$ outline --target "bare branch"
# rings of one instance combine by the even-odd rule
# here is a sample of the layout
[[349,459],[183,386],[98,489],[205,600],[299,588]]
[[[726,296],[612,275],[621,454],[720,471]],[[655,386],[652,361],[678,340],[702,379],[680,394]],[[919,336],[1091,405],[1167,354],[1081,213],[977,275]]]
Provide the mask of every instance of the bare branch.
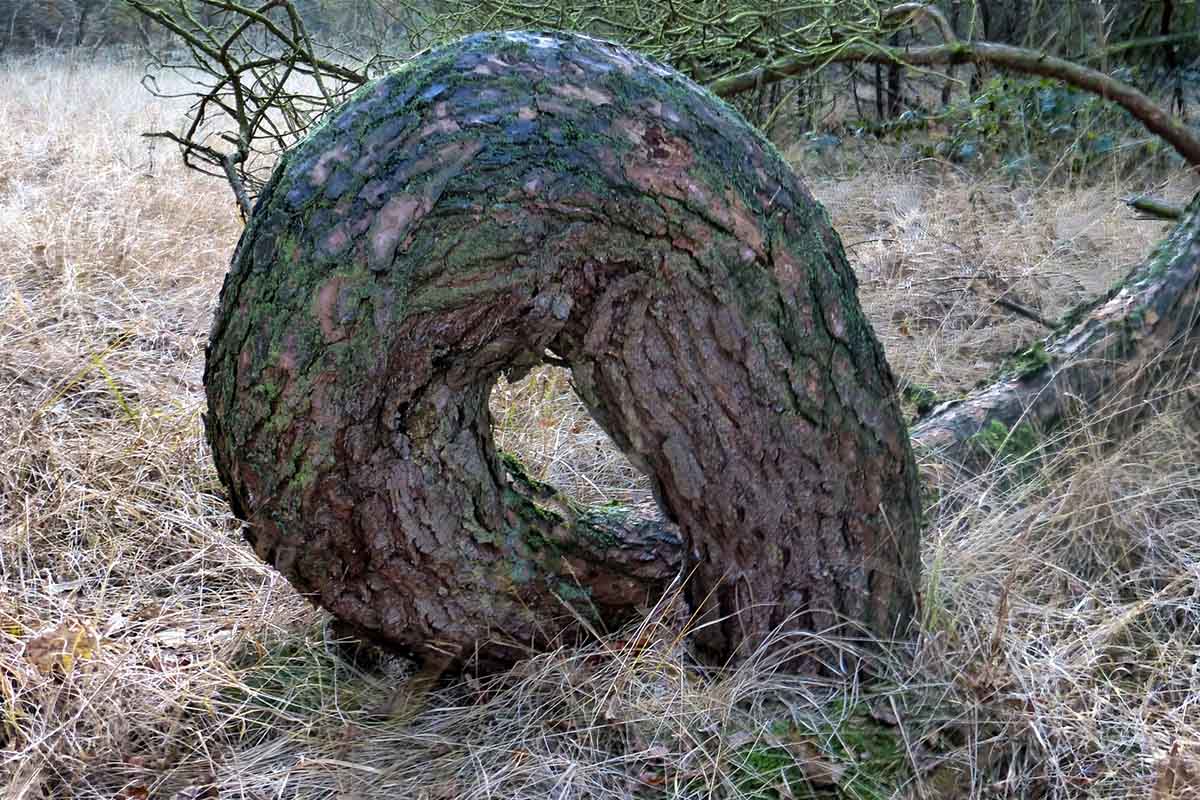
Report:
[[[177,63],[155,59],[157,69],[182,73],[194,88],[179,95],[195,99],[181,133],[159,131],[154,135],[179,143],[186,166],[211,175],[220,175],[228,181],[244,216],[248,214],[254,197],[278,153],[298,141],[315,121],[368,79],[370,70],[386,61],[376,54],[366,62],[348,56],[343,65],[323,56],[291,0],[268,0],[255,8],[230,0],[196,0],[200,5],[219,12],[219,22],[209,27],[193,11],[194,4],[180,1],[168,6],[148,0],[125,0],[130,7],[169,32],[187,48],[188,57]],[[149,90],[160,94],[157,81],[149,74],[144,82]],[[297,77],[312,81],[315,91],[294,82]],[[214,134],[229,147],[210,145]]]
[[1091,68],[1033,50],[989,42],[964,42],[960,40],[950,44],[900,49],[874,43],[852,42],[831,53],[823,50],[810,54],[801,52],[739,74],[709,83],[708,88],[720,96],[729,97],[755,88],[761,82],[772,82],[834,62],[859,62],[927,66],[955,65],[964,63],[987,64],[1023,73],[1056,79],[1098,95],[1123,107],[1147,129],[1167,142],[1193,167],[1200,167],[1200,139],[1149,97],[1131,85]]
[[904,16],[910,24],[917,18],[922,17],[927,19],[934,23],[938,30],[944,43],[951,44],[959,41],[953,27],[940,10],[930,4],[915,2],[909,2],[894,6],[882,12],[881,17],[887,19]]

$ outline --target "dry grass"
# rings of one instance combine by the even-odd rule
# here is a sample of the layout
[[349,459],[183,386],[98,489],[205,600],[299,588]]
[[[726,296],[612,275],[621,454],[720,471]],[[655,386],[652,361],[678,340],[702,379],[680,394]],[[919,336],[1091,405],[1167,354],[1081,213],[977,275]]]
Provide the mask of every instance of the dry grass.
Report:
[[[913,643],[874,654],[849,652],[823,681],[790,676],[760,656],[729,672],[699,672],[681,656],[669,601],[639,627],[581,649],[546,654],[486,683],[468,682],[406,707],[403,663],[352,659],[329,636],[325,622],[243,546],[218,492],[201,431],[200,367],[211,308],[240,224],[223,186],[182,172],[171,151],[149,149],[136,135],[178,112],[142,94],[131,67],[46,60],[0,67],[6,90],[0,124],[15,134],[0,141],[0,404],[0,735],[0,784],[8,798],[392,797],[439,798],[801,797],[837,782],[849,797],[1133,797],[1183,798],[1196,775],[1200,728],[1200,471],[1196,414],[1180,393],[1131,438],[1109,433],[1116,405],[1079,420],[1044,459],[999,468],[975,485],[954,487],[930,511],[921,626]],[[1051,316],[1101,289],[1146,250],[1163,226],[1131,222],[1116,200],[1131,188],[1115,181],[1087,187],[1013,186],[968,175],[882,165],[859,177],[815,182],[850,248],[863,284],[863,298],[903,379],[950,392],[985,375],[1002,354],[1037,329],[991,307],[988,292],[1004,293]],[[578,408],[564,374],[547,369],[493,397],[502,440],[545,477],[583,498],[646,501],[638,478]],[[800,649],[823,642],[813,635],[790,643]]]
[[1190,196],[1196,189],[1194,179],[1180,175],[1159,185],[1110,174],[1083,186],[1014,184],[1004,178],[971,175],[943,163],[885,164],[857,176],[815,180],[814,191],[828,208],[860,276],[862,302],[887,350],[893,367],[904,380],[950,393],[965,391],[992,373],[1009,352],[1046,332],[1044,328],[994,303],[998,299],[1014,301],[1054,323],[1075,305],[1098,296],[1139,262],[1168,228],[1163,222],[1135,221],[1121,199],[1144,188],[1176,201]]

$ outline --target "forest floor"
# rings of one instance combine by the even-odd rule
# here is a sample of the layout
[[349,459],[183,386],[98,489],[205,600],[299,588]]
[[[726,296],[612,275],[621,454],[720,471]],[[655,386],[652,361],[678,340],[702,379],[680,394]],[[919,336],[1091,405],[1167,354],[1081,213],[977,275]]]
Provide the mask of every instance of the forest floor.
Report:
[[[8,798],[796,798],[837,791],[842,797],[1189,797],[1200,776],[1200,427],[1186,390],[1147,409],[1081,408],[1071,425],[1041,450],[929,501],[919,624],[899,643],[844,662],[858,666],[819,680],[788,675],[760,656],[726,672],[699,673],[680,658],[668,613],[597,641],[529,659],[508,675],[446,687],[421,702],[404,703],[405,663],[381,657],[352,659],[331,637],[327,619],[252,555],[224,503],[203,437],[201,369],[210,316],[241,225],[224,184],[184,171],[173,149],[140,138],[141,131],[176,125],[182,107],[147,95],[135,66],[44,59],[0,66],[0,232],[0,703],[0,791]],[[1168,226],[1134,219],[1120,198],[1146,188],[1179,202],[1197,190],[1189,176],[1154,178],[1115,165],[1109,174],[1014,180],[933,161],[903,164],[881,149],[823,163],[792,152],[833,218],[859,276],[862,300],[902,384],[948,396],[968,389],[1043,328],[995,304],[1003,296],[1054,320],[1077,303],[1100,293],[1149,252]],[[643,483],[574,399],[566,373],[548,368],[492,395],[499,440],[540,475],[584,501],[649,502]],[[1146,419],[1131,433],[1119,424],[1136,411]]]

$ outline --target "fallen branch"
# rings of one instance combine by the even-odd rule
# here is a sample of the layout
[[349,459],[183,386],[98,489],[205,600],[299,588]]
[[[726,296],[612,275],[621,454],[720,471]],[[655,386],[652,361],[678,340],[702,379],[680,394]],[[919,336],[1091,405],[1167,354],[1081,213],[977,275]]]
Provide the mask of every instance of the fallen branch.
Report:
[[1023,364],[1016,364],[994,383],[958,401],[942,405],[910,429],[914,446],[973,473],[985,466],[994,454],[979,446],[979,435],[986,430],[1014,432],[1020,429],[1036,435],[1058,425],[1067,406],[1095,406],[1120,389],[1142,396],[1161,376],[1160,364],[1165,357],[1189,358],[1197,342],[1197,321],[1200,317],[1200,194],[1187,208],[1180,223],[1139,266],[1127,275],[1116,292],[1068,326],[1029,349]]
[[1015,301],[1002,297],[998,297],[993,300],[993,303],[1031,321],[1035,322],[1044,327],[1053,330],[1056,326],[1054,323],[1048,320],[1036,311]]

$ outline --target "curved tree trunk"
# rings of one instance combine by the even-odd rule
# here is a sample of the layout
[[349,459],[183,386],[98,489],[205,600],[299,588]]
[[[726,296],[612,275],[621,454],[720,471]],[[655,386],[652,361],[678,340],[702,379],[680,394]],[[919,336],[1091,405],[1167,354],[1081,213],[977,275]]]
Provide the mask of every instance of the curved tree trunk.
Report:
[[[778,624],[815,631],[848,619],[883,637],[902,631],[912,612],[918,565],[918,481],[891,374],[857,302],[854,277],[824,212],[766,141],[713,96],[671,71],[615,46],[580,37],[482,33],[437,51],[366,87],[284,160],[256,206],[223,289],[205,369],[209,435],[222,480],[257,552],[333,613],[373,638],[447,665],[498,667],[589,620],[616,625],[655,599],[682,563],[692,604],[702,609],[699,649],[716,662],[757,647]],[[647,472],[668,523],[631,518],[619,510],[580,510],[495,451],[486,401],[498,372],[537,364],[548,350],[570,365],[577,391],[618,445]]]

